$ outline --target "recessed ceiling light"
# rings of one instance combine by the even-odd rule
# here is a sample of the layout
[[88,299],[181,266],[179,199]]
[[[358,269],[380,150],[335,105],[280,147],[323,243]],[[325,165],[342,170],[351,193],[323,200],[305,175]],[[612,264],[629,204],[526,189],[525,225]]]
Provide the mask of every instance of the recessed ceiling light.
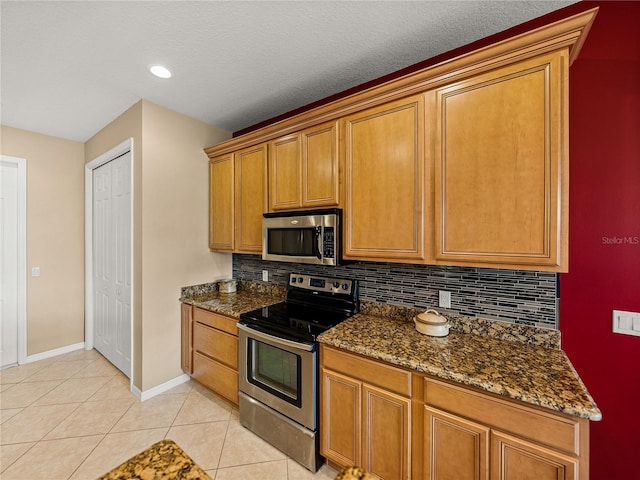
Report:
[[154,75],[160,78],[167,79],[172,77],[172,74],[170,70],[169,70],[165,67],[161,65],[150,65],[149,68],[150,72]]

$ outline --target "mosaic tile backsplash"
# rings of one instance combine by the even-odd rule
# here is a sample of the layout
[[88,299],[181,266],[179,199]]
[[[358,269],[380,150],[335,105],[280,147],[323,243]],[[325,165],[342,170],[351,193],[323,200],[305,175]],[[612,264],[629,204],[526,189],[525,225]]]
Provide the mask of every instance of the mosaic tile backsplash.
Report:
[[291,272],[316,275],[357,279],[359,283],[361,300],[422,309],[438,307],[438,290],[451,291],[451,309],[437,309],[442,312],[452,312],[467,316],[494,319],[531,326],[558,329],[557,273],[463,267],[367,262],[360,262],[334,267],[263,261],[260,256],[253,255],[233,254],[233,277],[240,280],[261,281],[263,270],[268,270],[270,282],[286,285]]

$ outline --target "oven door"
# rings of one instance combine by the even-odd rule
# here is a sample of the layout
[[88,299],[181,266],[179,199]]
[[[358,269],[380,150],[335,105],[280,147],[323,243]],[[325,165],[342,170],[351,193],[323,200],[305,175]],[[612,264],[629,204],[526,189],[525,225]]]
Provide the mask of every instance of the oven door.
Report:
[[295,341],[278,337],[239,323],[239,390],[249,396],[311,430],[316,430],[316,400],[317,350],[315,344]]

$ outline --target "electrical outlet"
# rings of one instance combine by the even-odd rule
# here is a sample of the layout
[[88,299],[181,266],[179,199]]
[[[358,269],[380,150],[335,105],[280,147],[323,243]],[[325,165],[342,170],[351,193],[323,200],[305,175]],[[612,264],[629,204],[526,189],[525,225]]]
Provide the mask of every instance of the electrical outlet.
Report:
[[640,313],[614,310],[612,315],[613,327],[613,332],[627,335],[640,336]]
[[32,267],[31,272],[31,276],[34,277],[39,277],[40,275],[40,267]]
[[445,291],[439,291],[439,307],[442,308],[451,308],[451,292]]
[[268,270],[262,270],[262,281],[268,282]]

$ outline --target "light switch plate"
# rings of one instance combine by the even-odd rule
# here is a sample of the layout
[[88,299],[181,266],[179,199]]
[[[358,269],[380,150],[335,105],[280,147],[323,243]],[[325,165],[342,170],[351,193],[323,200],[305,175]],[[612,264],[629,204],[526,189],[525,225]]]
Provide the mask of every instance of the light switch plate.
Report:
[[623,311],[619,310],[613,310],[612,320],[613,326],[613,332],[627,335],[640,336],[640,313],[636,312]]
[[31,276],[34,277],[39,277],[40,275],[40,267],[32,267],[31,272]]
[[268,282],[268,270],[262,270],[262,281]]
[[439,307],[442,308],[451,308],[451,292],[447,291],[439,291]]

